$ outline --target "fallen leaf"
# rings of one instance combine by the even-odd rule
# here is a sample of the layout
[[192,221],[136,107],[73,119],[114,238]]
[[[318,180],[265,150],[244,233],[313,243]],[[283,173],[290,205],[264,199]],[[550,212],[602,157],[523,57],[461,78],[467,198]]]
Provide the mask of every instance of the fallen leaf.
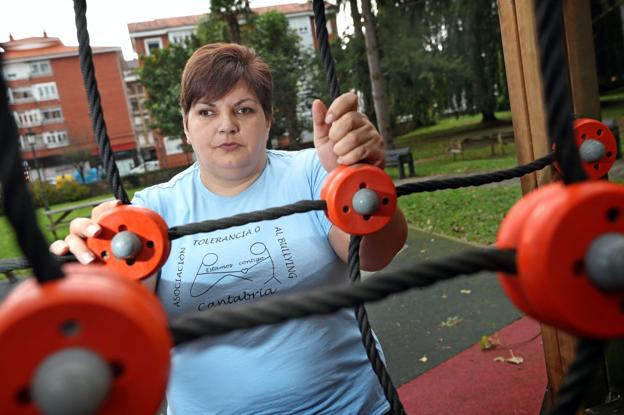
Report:
[[442,322],[441,325],[443,327],[451,327],[455,326],[461,322],[463,320],[458,316],[451,316],[453,317],[448,317],[446,321]]
[[490,337],[488,336],[482,336],[481,341],[480,339],[479,345],[481,350],[490,350],[495,347],[494,346],[490,341]]
[[484,335],[481,339],[479,343],[481,350],[490,350],[495,348],[499,346],[500,344],[500,340],[496,337],[495,337]]
[[462,294],[467,294],[465,295],[471,294],[471,290],[469,289],[461,289],[460,292]]
[[516,356],[514,355],[512,350],[510,350],[511,357],[506,359],[507,362],[510,363],[518,365],[523,363],[524,361],[524,359],[520,356]]
[[427,249],[424,249],[420,250],[420,253],[423,254],[427,252]]
[[505,362],[505,358],[502,357],[502,356],[498,356],[494,358],[493,361],[498,362]]
[[428,360],[427,356],[423,355],[419,360],[420,362],[425,363],[428,361]]

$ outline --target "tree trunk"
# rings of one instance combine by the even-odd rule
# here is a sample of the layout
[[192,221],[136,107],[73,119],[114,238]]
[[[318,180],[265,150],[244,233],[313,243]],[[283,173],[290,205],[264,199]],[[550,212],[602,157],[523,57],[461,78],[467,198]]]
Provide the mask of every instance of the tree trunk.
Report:
[[[373,99],[369,81],[370,77],[367,67],[362,67],[355,71],[356,79],[358,89],[362,92],[364,104],[362,110],[370,119],[376,118],[373,103]],[[349,0],[350,7],[354,28],[354,34],[355,44],[357,48],[358,60],[360,56],[364,57],[366,53],[365,46],[365,40],[362,25],[362,19],[358,7],[357,0]]]
[[394,142],[390,132],[390,119],[385,85],[382,77],[379,57],[379,53],[374,18],[371,9],[371,4],[370,0],[362,0],[362,15],[364,19],[366,50],[372,89],[374,106],[376,114],[377,124],[378,129],[384,139],[387,148],[394,148]]
[[481,123],[488,123],[498,121],[498,120],[494,113],[489,111],[487,112],[481,112],[482,118]]

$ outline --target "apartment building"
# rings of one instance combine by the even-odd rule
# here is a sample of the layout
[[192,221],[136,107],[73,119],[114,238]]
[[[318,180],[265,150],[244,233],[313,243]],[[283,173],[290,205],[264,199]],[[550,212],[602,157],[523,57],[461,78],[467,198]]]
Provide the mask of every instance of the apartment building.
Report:
[[[203,15],[193,15],[152,20],[143,22],[129,23],[128,29],[134,51],[139,55],[150,55],[154,50],[165,48],[174,43],[181,43],[195,32],[195,28]],[[272,11],[282,12],[287,18],[290,27],[294,29],[299,36],[303,48],[318,48],[315,31],[314,15],[312,1],[302,3],[295,3],[253,8],[252,11],[257,14],[262,14]],[[162,137],[158,132],[154,131],[152,137],[161,167],[175,167],[185,165],[192,161],[188,153],[184,152],[182,146],[183,142],[180,137]],[[336,6],[326,2],[327,26],[330,39],[337,36],[336,14],[337,10]],[[136,121],[144,113],[137,106],[137,111],[133,111],[133,116]],[[132,77],[128,75],[128,79],[133,79]]]
[[[68,155],[82,151],[93,156],[94,164],[98,161],[98,151],[89,114],[89,109],[80,69],[78,48],[66,46],[57,38],[48,36],[44,32],[44,36],[10,40],[1,44],[3,59],[2,75],[7,82],[10,108],[17,122],[22,158],[26,161],[31,179],[39,178],[50,181],[59,175],[75,173]],[[123,175],[133,167],[136,156],[136,144],[130,119],[122,72],[123,58],[119,47],[92,47],[93,58],[107,129],[120,171]]]

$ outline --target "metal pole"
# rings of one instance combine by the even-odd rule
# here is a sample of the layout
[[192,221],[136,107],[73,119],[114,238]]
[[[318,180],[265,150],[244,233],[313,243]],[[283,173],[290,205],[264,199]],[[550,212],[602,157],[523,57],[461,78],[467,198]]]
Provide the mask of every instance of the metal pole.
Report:
[[34,163],[38,176],[38,180],[42,183],[41,188],[41,192],[42,200],[44,204],[44,207],[46,211],[50,210],[49,205],[47,194],[45,187],[47,183],[44,177],[42,181],[42,175],[38,160],[35,149],[35,139],[30,140],[30,136],[28,140],[30,145]]

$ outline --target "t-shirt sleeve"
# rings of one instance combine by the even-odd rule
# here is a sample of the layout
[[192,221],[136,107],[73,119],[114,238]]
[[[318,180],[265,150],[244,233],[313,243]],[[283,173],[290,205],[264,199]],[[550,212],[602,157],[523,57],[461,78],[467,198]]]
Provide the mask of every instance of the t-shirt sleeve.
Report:
[[144,193],[143,191],[139,191],[134,194],[134,195],[131,201],[131,204],[143,207],[146,207],[146,203]]
[[[308,172],[312,193],[313,191],[312,198],[319,201],[322,187],[328,174],[321,163],[316,150],[308,150],[306,156],[309,157],[309,162],[305,164],[309,167]],[[330,229],[333,225],[327,217],[324,211],[315,211],[320,225],[325,235],[328,235]]]

